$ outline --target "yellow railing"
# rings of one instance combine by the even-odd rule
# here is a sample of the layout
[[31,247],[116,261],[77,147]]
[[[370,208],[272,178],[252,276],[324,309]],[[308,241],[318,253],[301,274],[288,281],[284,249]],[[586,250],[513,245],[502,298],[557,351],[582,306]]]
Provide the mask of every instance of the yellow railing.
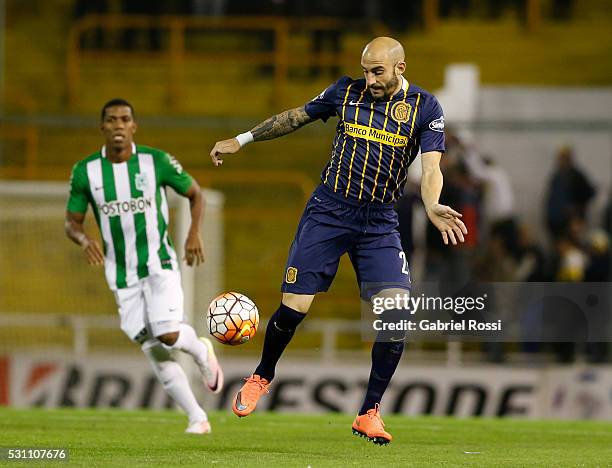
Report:
[[[291,35],[300,32],[331,31],[341,32],[347,30],[350,23],[345,20],[324,17],[312,18],[295,18],[271,16],[217,17],[162,15],[156,16],[134,15],[88,15],[74,22],[68,33],[67,62],[67,95],[69,108],[74,110],[78,107],[81,84],[81,64],[85,59],[102,60],[112,57],[132,59],[153,60],[168,67],[167,92],[168,107],[173,110],[180,109],[182,90],[184,86],[185,60],[187,56],[195,56],[212,64],[235,63],[268,66],[273,67],[273,80],[274,92],[272,105],[276,107],[282,104],[288,80],[290,66],[355,66],[355,57],[338,52],[291,51],[289,45]],[[148,30],[152,28],[167,32],[169,39],[166,49],[156,52],[109,50],[83,50],[80,45],[80,39],[86,31],[99,30],[114,32],[129,29]],[[227,50],[216,52],[194,52],[186,48],[185,39],[186,31],[204,31],[268,33],[273,37],[273,49],[269,51],[245,51]],[[439,0],[422,0],[422,22],[425,30],[431,32],[437,27],[439,20]],[[537,31],[541,22],[541,0],[526,0],[523,14],[527,31]],[[374,35],[389,35],[388,29],[380,23],[373,21],[363,33]]]
[[[525,27],[528,32],[534,32],[540,29],[542,13],[542,4],[541,0],[526,0],[525,5],[519,8],[524,8]],[[440,7],[439,0],[422,0],[423,21],[423,25],[426,31],[431,32],[437,27],[439,20],[440,13],[439,10]]]
[[[229,62],[247,64],[253,64],[273,67],[274,104],[278,105],[282,101],[287,82],[290,65],[320,66],[340,64],[347,62],[354,63],[355,57],[345,57],[341,54],[326,52],[319,53],[303,51],[299,54],[289,53],[289,36],[299,31],[341,31],[347,27],[346,21],[333,18],[309,18],[305,19],[267,16],[247,17],[207,17],[195,16],[89,15],[78,20],[73,24],[68,34],[67,61],[67,89],[68,103],[71,109],[75,109],[78,105],[81,82],[81,62],[88,57],[98,60],[111,57],[133,57],[139,52],[111,51],[93,51],[83,50],[80,46],[80,38],[87,30],[100,29],[110,32],[129,28],[136,29],[145,29],[156,28],[169,33],[168,49],[147,54],[147,57],[168,65],[167,91],[170,108],[175,109],[179,108],[184,79],[183,75],[186,55],[194,55],[216,64]],[[185,30],[267,32],[273,34],[273,51],[227,51],[199,53],[188,51],[185,46]],[[372,23],[371,32],[377,34],[384,34],[387,30],[378,23]]]

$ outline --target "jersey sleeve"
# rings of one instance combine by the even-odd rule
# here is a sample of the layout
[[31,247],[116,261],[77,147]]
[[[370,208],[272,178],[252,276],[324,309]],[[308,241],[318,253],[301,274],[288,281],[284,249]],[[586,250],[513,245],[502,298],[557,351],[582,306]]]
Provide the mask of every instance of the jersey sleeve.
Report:
[[161,153],[158,159],[158,171],[159,181],[161,185],[172,187],[178,194],[185,194],[191,186],[193,181],[192,177],[185,171],[180,163],[171,155],[167,153]]
[[77,163],[73,167],[69,183],[69,196],[67,204],[67,211],[71,212],[86,213],[89,201],[89,183],[85,166],[83,164]]
[[338,98],[341,88],[345,88],[347,82],[352,80],[348,77],[343,77],[329,86],[322,92],[312,100],[305,104],[305,112],[313,119],[320,119],[326,122],[328,118],[335,116],[337,111],[338,102]]
[[432,94],[425,102],[421,113],[419,143],[422,153],[433,151],[445,152],[444,120],[444,116],[442,108],[435,97]]

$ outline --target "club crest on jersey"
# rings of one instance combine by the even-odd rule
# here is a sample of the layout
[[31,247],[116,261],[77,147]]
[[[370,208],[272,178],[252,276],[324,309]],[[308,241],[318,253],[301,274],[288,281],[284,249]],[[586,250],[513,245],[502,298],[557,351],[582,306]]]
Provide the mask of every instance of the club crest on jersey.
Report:
[[135,183],[136,189],[142,192],[144,192],[146,189],[148,185],[147,179],[145,174],[139,173],[135,175]]
[[412,108],[412,106],[408,103],[401,101],[393,105],[391,112],[392,118],[398,122],[403,123],[408,122]]
[[298,272],[297,268],[293,267],[288,267],[286,273],[286,283],[291,284],[295,283],[297,279],[297,274]]

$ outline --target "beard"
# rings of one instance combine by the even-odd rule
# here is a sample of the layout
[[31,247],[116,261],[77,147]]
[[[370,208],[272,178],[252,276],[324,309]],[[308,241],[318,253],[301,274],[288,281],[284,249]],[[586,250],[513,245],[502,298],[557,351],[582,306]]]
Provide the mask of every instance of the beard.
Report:
[[386,98],[390,98],[392,94],[397,88],[399,84],[399,80],[397,76],[394,76],[387,84],[385,88],[385,96]]
[[397,88],[399,83],[399,79],[397,76],[393,76],[385,86],[383,87],[370,88],[371,93],[373,88],[377,91],[383,90],[383,96],[377,97],[373,95],[374,99],[378,101],[380,100],[389,99],[393,93]]

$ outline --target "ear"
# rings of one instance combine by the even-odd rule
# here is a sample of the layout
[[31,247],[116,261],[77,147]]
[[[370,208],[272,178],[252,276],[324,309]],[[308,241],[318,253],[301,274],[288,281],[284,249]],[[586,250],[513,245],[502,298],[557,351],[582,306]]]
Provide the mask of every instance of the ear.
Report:
[[135,121],[133,127],[133,132],[131,133],[135,134],[136,133],[138,128],[138,125]]
[[396,71],[397,75],[401,75],[405,72],[406,66],[406,64],[403,60],[396,65]]

